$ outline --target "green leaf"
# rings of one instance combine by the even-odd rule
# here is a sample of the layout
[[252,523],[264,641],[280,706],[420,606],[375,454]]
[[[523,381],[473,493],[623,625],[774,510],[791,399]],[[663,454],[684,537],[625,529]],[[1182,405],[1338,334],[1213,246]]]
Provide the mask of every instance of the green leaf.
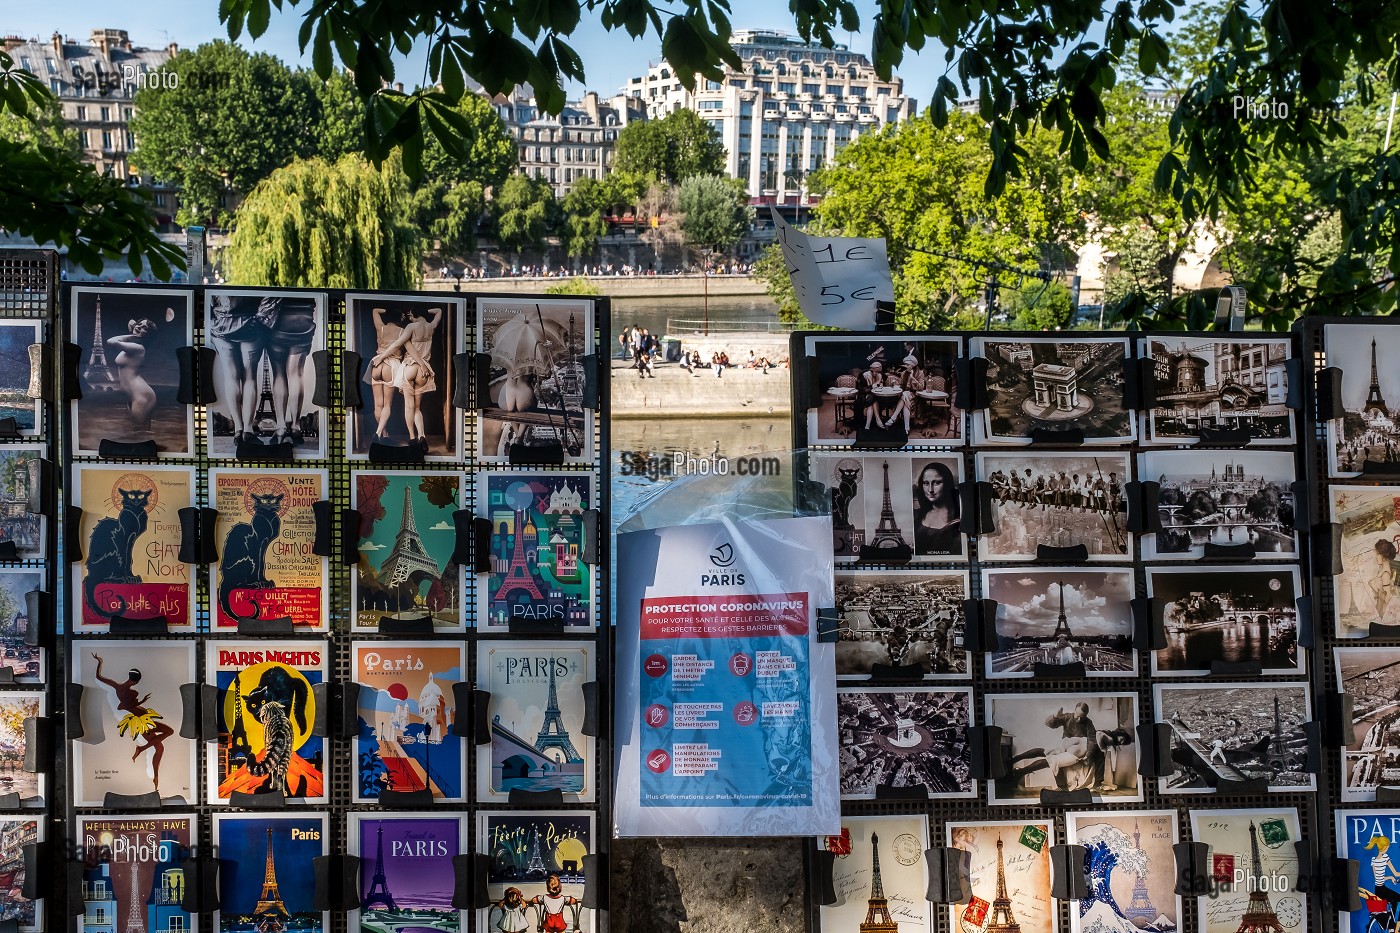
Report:
[[247,23],[250,36],[254,39],[260,38],[266,31],[270,22],[271,8],[269,0],[249,0],[249,7]]
[[317,23],[312,48],[312,60],[314,72],[323,80],[328,80],[333,70],[332,49],[327,22],[322,20]]

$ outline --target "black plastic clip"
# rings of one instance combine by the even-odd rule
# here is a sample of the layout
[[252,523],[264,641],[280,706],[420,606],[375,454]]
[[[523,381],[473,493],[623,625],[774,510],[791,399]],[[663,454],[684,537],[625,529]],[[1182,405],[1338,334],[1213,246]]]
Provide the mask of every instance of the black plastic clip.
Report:
[[16,683],[16,673],[14,669],[10,667],[0,668],[0,685],[11,685]]
[[261,810],[280,810],[286,807],[287,799],[281,790],[249,793],[240,791],[231,791],[229,797],[229,805],[240,809]]
[[1075,790],[1065,790],[1042,788],[1040,792],[1040,806],[1054,806],[1058,807],[1073,806],[1088,806],[1094,803],[1092,793],[1088,787]]
[[967,902],[971,895],[970,868],[970,852],[952,847],[936,847],[925,851],[928,884],[925,899],[934,904],[955,904]]
[[383,444],[372,440],[368,450],[368,459],[376,463],[395,464],[411,464],[424,462],[426,455],[426,450],[417,443],[410,443],[403,445]]
[[[973,481],[966,481],[958,485],[957,492],[962,519],[960,526],[964,534],[975,535],[979,533],[982,527],[982,515],[979,509],[979,500],[986,497],[979,496],[978,484]],[[986,491],[990,495],[990,483]]]
[[1145,407],[1142,401],[1142,388],[1141,381],[1136,378],[1136,362],[1128,348],[1124,346],[1124,357],[1119,363],[1120,374],[1123,380],[1123,389],[1121,401],[1121,409],[1129,412],[1139,410]]
[[463,711],[473,711],[473,686],[467,682],[455,682],[452,686],[455,714],[450,729],[451,734],[458,737],[471,738],[476,734],[473,730],[475,724],[472,717],[464,714]]
[[582,532],[582,547],[579,560],[588,565],[597,565],[599,559],[598,550],[598,541],[599,511],[595,508],[591,508],[584,511],[581,516]]
[[582,356],[580,361],[584,374],[580,404],[581,408],[596,411],[599,406],[599,385],[604,373],[604,367],[610,367],[610,362],[607,357],[593,353]]
[[264,444],[258,441],[238,440],[235,447],[235,457],[238,461],[247,462],[286,462],[294,459],[295,446],[293,442],[289,440],[278,444]]
[[[160,796],[159,791],[152,791],[144,794],[122,794],[107,792],[104,796],[102,805],[104,809],[120,810],[133,809],[154,809],[162,807],[165,802]],[[175,798],[180,800],[181,804],[186,803],[182,798]]]
[[64,362],[62,369],[62,376],[63,396],[70,400],[81,400],[83,396],[79,375],[82,357],[81,347],[74,343],[65,343],[62,347]]
[[378,625],[378,631],[381,635],[401,637],[418,637],[433,634],[434,630],[433,617],[425,612],[411,616],[381,616]]
[[[199,740],[206,742],[217,741],[220,733],[220,723],[223,697],[215,684],[200,684],[199,689],[199,701],[196,708],[199,714]],[[187,723],[190,710],[190,701],[185,699]]]
[[509,791],[508,800],[509,805],[521,805],[536,808],[546,808],[562,806],[567,802],[562,790],[558,788],[534,791],[517,788],[513,788]]
[[1248,428],[1226,428],[1204,426],[1199,427],[1199,441],[1196,446],[1204,448],[1223,448],[1236,449],[1248,446],[1254,438],[1254,432]]
[[368,689],[357,683],[347,681],[316,684],[311,687],[316,701],[317,711],[311,731],[315,736],[343,739],[351,738],[358,733],[360,700],[362,690]]
[[458,376],[455,382],[452,404],[456,409],[467,410],[472,409],[471,390],[474,380],[470,377],[474,374],[473,363],[475,353],[465,352],[453,355],[453,370]]
[[0,418],[0,440],[9,440],[18,438],[20,436],[18,422],[14,416]]
[[323,409],[328,409],[332,407],[333,403],[330,383],[331,379],[330,352],[324,349],[311,352],[311,357],[315,376],[311,404]]
[[1328,693],[1322,699],[1321,713],[1324,730],[1324,740],[1329,747],[1344,747],[1352,745],[1355,741],[1354,724],[1354,698],[1348,693]]
[[1209,667],[1209,676],[1216,677],[1255,677],[1262,676],[1263,672],[1262,662],[1254,660],[1235,662],[1229,662],[1218,659],[1211,659]]
[[477,689],[472,691],[470,708],[472,712],[472,740],[474,745],[484,745],[491,743],[491,723],[490,719],[491,693],[484,690]]
[[469,911],[474,908],[472,867],[474,858],[468,854],[458,854],[451,857],[454,875],[454,890],[451,905],[458,910]]
[[814,356],[803,356],[791,360],[791,369],[795,378],[793,401],[794,411],[806,412],[820,406],[820,386],[822,386],[819,359]]
[[469,371],[472,379],[466,380],[474,385],[475,391],[474,405],[477,410],[485,409],[489,403],[490,379],[491,372],[490,355],[486,353],[477,352],[469,354],[461,354],[469,357],[469,368],[460,370],[464,372]]
[[1306,530],[1310,528],[1310,501],[1312,489],[1305,479],[1298,479],[1290,484],[1293,503],[1293,528],[1297,530]]
[[581,899],[583,906],[587,909],[607,909],[608,902],[609,859],[606,853],[596,852],[582,857],[583,868],[585,879],[584,890]]
[[507,449],[507,460],[512,465],[562,465],[567,461],[562,443],[555,442],[544,444],[532,444],[514,443],[509,445]]
[[1359,472],[1365,477],[1391,477],[1400,476],[1400,462],[1389,462],[1367,459],[1361,462]]
[[[80,506],[68,505],[65,509],[64,545],[66,554],[71,562],[83,561],[85,554],[82,545],[81,529],[83,516],[83,510]],[[13,561],[18,559],[18,553],[13,541],[7,541],[0,544],[10,546],[6,548],[0,547],[0,561]]]
[[47,717],[26,717],[23,723],[26,745],[22,768],[26,773],[37,773],[53,761],[54,751],[54,733],[53,722]]
[[1330,861],[1330,870],[1327,877],[1330,882],[1330,896],[1340,910],[1349,913],[1360,910],[1362,905],[1359,890],[1359,881],[1360,865],[1358,860],[1334,857]]
[[1134,628],[1133,640],[1134,648],[1139,651],[1152,651],[1165,649],[1168,645],[1164,624],[1164,605],[1161,600],[1149,597],[1136,597],[1130,603]]
[[474,574],[490,573],[490,552],[491,526],[489,519],[475,516],[464,510],[454,513],[454,521],[457,531],[457,546],[454,555],[454,562],[461,562],[458,557],[465,556],[462,542],[464,525],[471,524],[473,547],[470,560],[465,563],[473,568]]
[[1179,896],[1187,896],[1203,894],[1209,889],[1209,883],[1211,879],[1209,846],[1203,842],[1180,842],[1173,845],[1176,868],[1176,878],[1175,893]]
[[822,847],[818,839],[812,837],[809,841],[809,855],[811,859],[813,880],[812,897],[817,906],[827,906],[837,903],[838,899],[834,882],[834,871],[836,854]]
[[321,500],[312,504],[313,515],[315,522],[315,537],[312,548],[312,554],[321,557],[331,557],[335,552],[335,540],[332,535],[333,515],[334,505],[328,500]]
[[987,380],[989,362],[985,357],[958,358],[955,362],[955,372],[957,383],[955,394],[955,407],[967,412],[985,409],[989,404],[989,394]]
[[318,911],[345,911],[357,909],[361,904],[359,893],[360,870],[360,857],[344,854],[319,856],[313,860],[315,883],[313,906]]
[[1319,575],[1334,576],[1340,575],[1344,570],[1341,549],[1341,526],[1332,522],[1313,526],[1310,536],[1312,547],[1312,562]]
[[1125,369],[1130,366],[1136,367],[1136,379],[1128,378],[1124,384],[1136,383],[1138,387],[1138,409],[1149,410],[1157,407],[1158,397],[1158,385],[1155,372],[1156,359],[1148,357],[1124,361]]
[[1083,444],[1085,440],[1085,431],[1080,427],[1061,429],[1041,427],[1037,426],[1032,428],[1027,436],[1032,446],[1047,445],[1077,446]]
[[961,604],[963,616],[963,646],[965,650],[975,653],[981,653],[998,649],[998,641],[995,628],[995,620],[997,605],[994,600],[969,598],[963,600]]
[[340,511],[339,559],[340,565],[349,566],[358,564],[359,560],[358,545],[361,537],[360,532],[361,517],[358,510],[347,508]]
[[1317,419],[1323,422],[1343,418],[1345,414],[1342,398],[1342,369],[1330,366],[1317,372],[1316,383]]
[[1087,670],[1082,660],[1065,664],[1050,664],[1042,662],[1033,662],[1033,679],[1044,680],[1056,680],[1083,679],[1087,678]]
[[136,618],[128,617],[118,614],[110,617],[108,621],[108,632],[113,635],[132,636],[160,636],[169,634],[170,620],[164,616],[156,616]]
[[426,788],[416,790],[404,791],[385,789],[380,791],[375,801],[378,805],[386,808],[407,809],[424,809],[433,807],[435,799],[431,789]]
[[1295,607],[1298,645],[1303,648],[1312,649],[1316,646],[1316,627],[1314,623],[1313,603],[1313,596],[1301,596],[1295,599]]
[[[48,876],[51,862],[51,846],[46,842],[32,842],[21,847],[21,856],[25,870],[24,879],[21,885],[21,896],[30,901],[46,899],[50,890],[55,890],[57,885],[40,888],[39,878]],[[18,933],[18,925],[16,920],[15,933]]]
[[584,713],[580,730],[583,735],[598,736],[600,721],[598,714],[598,691],[599,684],[595,681],[590,681],[581,685]]
[[1208,542],[1204,544],[1202,560],[1222,559],[1241,560],[1253,560],[1256,556],[1256,549],[1252,543],[1246,542],[1236,544],[1224,545]]
[[150,440],[135,442],[121,442],[104,438],[99,441],[98,450],[98,457],[105,460],[156,460],[159,456],[159,448],[155,440]]
[[181,862],[181,867],[184,873],[185,883],[181,904],[181,908],[187,912],[196,914],[220,909],[222,903],[220,895],[219,880],[220,861],[216,858],[189,854]]
[[179,560],[183,563],[205,566],[217,560],[216,536],[215,532],[218,514],[216,509],[210,508],[185,507],[177,511],[181,529],[181,539],[179,551]]
[[842,618],[841,612],[834,608],[818,608],[817,613],[817,639],[819,643],[835,643],[839,641]]
[[237,630],[240,636],[259,635],[289,635],[294,633],[295,629],[294,621],[291,617],[273,618],[266,619],[245,617],[237,617]]
[[566,621],[561,618],[539,619],[520,619],[512,618],[507,621],[508,632],[513,635],[563,635],[566,629]]
[[993,536],[998,533],[995,510],[995,495],[990,482],[980,481],[968,485],[973,489],[971,503],[973,507],[962,514],[974,517],[976,523],[975,530],[977,534]]
[[1171,758],[1171,751],[1173,731],[1171,725],[1164,723],[1151,722],[1139,724],[1136,728],[1138,747],[1138,773],[1145,777],[1165,777],[1175,772],[1175,765]]
[[1135,534],[1156,533],[1162,530],[1159,511],[1160,483],[1153,481],[1133,481],[1125,484],[1126,501],[1128,505],[1127,522],[1127,530]]
[[1238,781],[1229,778],[1217,777],[1215,784],[1215,793],[1233,795],[1262,795],[1268,793],[1268,777],[1255,778]]
[[1285,362],[1285,370],[1287,382],[1286,389],[1285,406],[1292,412],[1301,411],[1304,406],[1302,389],[1304,378],[1303,360],[1299,357],[1290,357]]
[[198,404],[207,406],[216,403],[218,399],[214,370],[217,353],[212,347],[202,347],[197,352],[197,362],[198,378],[196,382],[195,400]]
[[1400,786],[1388,785],[1378,785],[1375,789],[1374,798],[1376,803],[1387,804],[1395,804],[1400,803]]
[[176,397],[177,404],[188,406],[195,404],[197,400],[196,387],[196,348],[192,346],[183,346],[175,349],[179,375],[179,380]]
[[362,407],[363,403],[360,388],[363,376],[363,360],[358,352],[350,350],[343,350],[341,354],[341,404],[344,409],[356,409]]
[[23,636],[24,644],[31,647],[37,647],[45,644],[56,631],[56,622],[52,597],[46,591],[35,589],[25,593],[27,621],[27,628]]
[[1324,725],[1320,720],[1310,720],[1302,724],[1302,728],[1305,735],[1307,744],[1306,761],[1304,769],[1308,774],[1318,774],[1322,771],[1323,755],[1322,741]]
[[871,666],[869,678],[870,684],[886,684],[917,683],[922,681],[924,677],[924,669],[918,664],[900,666],[876,663]]
[[66,719],[67,737],[71,740],[81,739],[86,736],[82,714],[82,705],[85,689],[84,685],[75,681],[70,681],[65,684],[66,709],[68,713]]
[[1089,561],[1088,545],[1080,544],[1061,547],[1038,544],[1036,548],[1036,561],[1041,562],[1076,563],[1083,563]]
[[1003,730],[996,726],[982,726],[970,725],[967,729],[967,741],[970,776],[976,780],[995,780],[1006,776],[1007,771],[1005,758],[1002,752],[1002,744]]
[[875,787],[875,800],[883,800],[926,801],[930,797],[927,786],[920,784],[905,786],[879,785]]
[[1087,897],[1090,890],[1086,868],[1087,851],[1084,846],[1076,844],[1060,844],[1049,847],[1049,857],[1051,869],[1051,897],[1061,900],[1078,900]]
[[491,855],[478,852],[471,855],[472,891],[472,899],[478,907],[484,907],[492,903],[488,886],[488,878],[491,867]]

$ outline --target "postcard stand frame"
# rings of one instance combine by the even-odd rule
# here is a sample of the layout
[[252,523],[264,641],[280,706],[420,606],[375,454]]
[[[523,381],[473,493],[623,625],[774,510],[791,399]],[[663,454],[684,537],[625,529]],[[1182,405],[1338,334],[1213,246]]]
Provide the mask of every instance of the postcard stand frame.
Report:
[[[853,442],[809,446],[808,404],[819,406],[823,386],[800,384],[817,374],[806,348],[808,338],[838,336],[846,341],[897,341],[914,338],[957,339],[963,348],[957,375],[984,379],[986,369],[970,359],[969,339],[977,336],[1011,340],[1047,337],[1044,332],[989,332],[953,331],[804,331],[792,333],[789,346],[793,387],[793,449],[858,456],[897,452],[961,459],[965,475],[964,503],[976,505],[986,486],[976,487],[975,453],[1121,453],[1131,457],[1136,475],[1138,454],[1195,449],[1229,452],[1228,446],[1142,444],[1140,340],[1153,337],[1247,340],[1254,332],[1127,331],[1068,333],[1066,339],[1129,339],[1124,392],[1138,422],[1137,440],[1130,444],[1094,445],[1039,443],[1024,445],[974,443],[971,425],[982,406],[963,412],[963,442],[955,446],[928,441],[896,448]],[[1055,828],[1055,844],[1067,843],[1065,812],[1150,810],[1175,811],[1180,843],[1191,842],[1189,810],[1296,807],[1303,840],[1315,840],[1311,863],[1330,854],[1331,822],[1320,817],[1318,795],[1331,791],[1334,751],[1322,748],[1324,766],[1317,778],[1318,791],[1262,792],[1238,794],[1159,794],[1156,778],[1140,774],[1141,803],[988,805],[986,780],[977,780],[977,797],[966,799],[918,799],[905,796],[842,802],[842,816],[927,816],[930,845],[935,855],[944,855],[946,823],[1027,820],[1049,821]],[[1078,679],[1058,677],[987,678],[981,650],[972,652],[967,676],[922,681],[923,689],[972,687],[972,726],[984,727],[986,695],[1033,696],[1038,693],[1134,693],[1139,709],[1138,752],[1148,753],[1142,739],[1153,738],[1154,684],[1207,685],[1224,682],[1311,683],[1313,721],[1318,723],[1322,683],[1317,666],[1324,652],[1316,634],[1326,630],[1314,619],[1314,644],[1307,673],[1293,676],[1181,677],[1154,680],[1150,674],[1150,625],[1135,632],[1137,667],[1124,675]],[[968,540],[968,560],[919,559],[899,564],[858,563],[837,568],[865,572],[909,569],[969,572],[969,600],[982,601],[981,567],[1022,568],[1079,564],[1073,561],[1032,561],[980,560],[972,540]],[[830,861],[819,858],[815,846],[806,847],[811,930],[821,931],[820,907]],[[1295,442],[1238,448],[1251,451],[1286,449],[1295,454],[1299,482],[1313,474],[1303,469],[1304,442],[1312,430],[1304,411],[1294,407]],[[1137,600],[1147,597],[1144,565],[1135,535],[1131,563],[1086,562],[1082,566],[1132,569]],[[1309,930],[1329,929],[1333,919],[1323,911],[1324,897],[1314,890],[1308,898]],[[1199,933],[1194,896],[1183,894],[1180,933]],[[954,933],[945,904],[928,903],[932,931]],[[1309,578],[1309,537],[1300,526],[1301,547],[1296,558],[1276,563],[1297,563],[1305,589]],[[1246,565],[1237,561],[1204,559],[1200,561],[1152,561],[1150,566]],[[1059,931],[1069,933],[1071,901],[1056,901]],[[985,402],[984,386],[959,386],[958,399]],[[1290,378],[1302,371],[1304,384],[1311,384],[1312,369],[1305,364],[1290,367]],[[840,680],[842,688],[880,684],[873,680]],[[1293,406],[1311,404],[1312,397],[1291,391]],[[929,890],[958,888],[941,878]],[[1294,359],[1301,357],[1298,338],[1292,337]],[[1289,334],[1260,333],[1260,337],[1291,339]],[[1312,600],[1314,615],[1322,611],[1317,599]],[[1310,871],[1300,861],[1300,874]]]
[[[343,384],[346,364],[355,360],[346,347],[346,295],[461,301],[462,314],[455,326],[462,346],[474,347],[478,299],[585,301],[593,307],[594,355],[585,365],[606,364],[610,319],[608,299],[579,296],[318,289],[241,288],[155,285],[191,295],[194,347],[180,354],[196,380],[208,377],[211,353],[203,348],[205,291],[266,294],[315,291],[324,297],[327,315],[325,352],[316,354],[316,364],[329,367],[324,377],[318,372],[317,399],[325,416],[326,457],[257,463],[209,457],[204,408],[193,398],[195,450],[191,456],[138,462],[147,466],[174,464],[195,467],[194,505],[205,508],[189,522],[209,526],[209,469],[315,468],[327,471],[331,522],[328,539],[329,626],[325,633],[256,634],[212,629],[207,565],[191,564],[191,598],[197,613],[196,632],[130,635],[65,631],[51,670],[64,672],[84,640],[155,639],[196,645],[196,684],[205,683],[205,651],[208,638],[323,640],[329,652],[327,688],[318,695],[329,708],[325,744],[327,803],[244,810],[205,803],[208,764],[205,753],[208,688],[187,690],[186,710],[199,712],[186,731],[197,736],[194,799],[180,806],[104,808],[75,808],[67,785],[62,786],[50,838],[67,839],[78,818],[122,814],[156,815],[162,810],[196,814],[195,843],[188,866],[202,931],[212,929],[214,886],[207,884],[218,861],[212,822],[213,813],[329,813],[328,861],[321,869],[348,872],[349,813],[392,815],[405,807],[353,803],[354,762],[349,731],[353,731],[355,690],[340,688],[351,683],[351,642],[368,641],[434,640],[465,647],[464,681],[452,691],[458,701],[455,732],[463,736],[463,802],[432,804],[413,809],[462,818],[462,858],[457,859],[459,905],[471,902],[463,914],[463,932],[479,928],[476,895],[485,885],[463,866],[484,867],[476,855],[476,813],[481,810],[520,812],[562,808],[560,804],[490,803],[475,800],[477,761],[471,733],[473,702],[462,708],[459,701],[471,698],[476,680],[476,646],[486,641],[540,638],[528,633],[481,633],[474,626],[477,587],[484,584],[468,563],[461,598],[469,623],[465,632],[404,635],[351,631],[351,566],[339,559],[343,544],[341,524],[351,517],[353,474],[362,471],[415,474],[424,470],[459,471],[463,475],[461,510],[475,515],[477,480],[482,470],[517,472],[589,471],[594,475],[598,535],[593,593],[597,625],[593,632],[544,635],[595,646],[595,683],[611,683],[610,582],[605,569],[609,558],[608,417],[610,396],[606,370],[595,370],[596,392],[585,399],[595,413],[591,462],[549,465],[481,463],[473,443],[479,411],[470,371],[459,371],[452,411],[464,433],[460,458],[454,461],[349,460],[345,455],[346,402],[356,400]],[[563,809],[594,814],[596,831],[589,864],[606,873],[611,809],[610,693],[598,689],[594,803],[562,805]],[[71,398],[66,396],[56,423],[64,442],[56,501],[67,502],[75,464],[136,464],[134,460],[72,456]],[[48,908],[71,924],[83,908],[74,853],[54,845],[55,878],[71,877]],[[71,289],[79,283],[64,283],[50,336],[51,351],[73,356]],[[66,562],[59,570],[55,606],[64,607],[71,599]],[[589,880],[589,906],[607,911],[605,878],[601,885]],[[332,908],[327,933],[347,931],[348,912]],[[108,292],[143,288],[103,283],[81,283]],[[59,775],[67,775],[66,743],[59,743]],[[72,735],[77,709],[68,705],[66,735]],[[209,557],[210,548],[188,549],[188,556]],[[456,365],[471,357],[448,349]],[[0,285],[5,269],[0,253]]]

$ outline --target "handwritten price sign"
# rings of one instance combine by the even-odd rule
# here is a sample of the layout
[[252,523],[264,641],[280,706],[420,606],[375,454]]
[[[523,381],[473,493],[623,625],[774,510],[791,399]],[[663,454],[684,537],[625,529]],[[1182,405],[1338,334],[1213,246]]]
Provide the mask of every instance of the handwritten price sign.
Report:
[[893,301],[894,296],[885,240],[880,238],[819,237],[811,236],[788,225],[774,208],[772,213],[788,270],[803,314],[814,323],[856,330],[874,329],[876,317],[876,300]]

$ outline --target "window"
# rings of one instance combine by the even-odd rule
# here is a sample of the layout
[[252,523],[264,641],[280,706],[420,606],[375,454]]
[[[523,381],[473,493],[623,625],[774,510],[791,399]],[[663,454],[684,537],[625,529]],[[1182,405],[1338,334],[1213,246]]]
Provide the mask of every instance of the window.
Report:
[[125,146],[128,151],[134,150],[135,146],[134,141],[134,134],[129,130],[124,132],[125,140]]
[[827,85],[825,92],[827,95],[834,96],[841,96],[842,90],[840,86],[836,85]]
[[25,70],[32,71],[32,66],[30,58],[26,56],[21,56],[21,62],[22,66]]
[[779,82],[777,87],[780,93],[791,94],[796,94],[796,84],[793,82]]
[[722,110],[725,103],[721,100],[701,100],[696,103],[697,110],[703,111]]
[[57,73],[56,62],[52,59],[46,57],[46,70],[49,75],[53,75]]
[[712,80],[706,80],[704,90],[715,91],[721,90],[723,86],[720,82]]
[[740,117],[751,117],[753,112],[753,102],[746,100],[741,102],[740,107]]
[[124,107],[122,113],[123,111],[123,120],[130,121],[132,117],[132,108],[128,107]]
[[787,104],[787,111],[794,112],[800,113],[803,109],[802,103],[797,101],[789,101]]
[[772,94],[772,82],[760,81],[755,83],[755,86],[757,90],[765,94]]
[[887,108],[886,117],[886,122],[891,123],[896,123],[899,119],[899,107],[891,107]]
[[56,78],[52,78],[49,83],[51,91],[56,95],[60,93],[61,86],[60,81]]
[[870,115],[872,112],[872,108],[867,105],[862,105],[857,108],[858,113],[864,115]]
[[87,108],[83,105],[78,105],[76,108],[76,119],[79,121],[87,121]]
[[83,129],[78,131],[78,136],[81,148],[86,149],[90,148],[89,130]]
[[103,123],[110,122],[111,118],[111,108],[103,105],[100,109],[100,118]]
[[867,92],[865,87],[852,87],[850,92],[853,97],[862,100],[866,99]]
[[821,84],[805,83],[802,86],[802,93],[813,95],[820,95],[821,91]]
[[104,130],[102,133],[102,147],[104,151],[109,151],[113,149],[112,132]]
[[737,89],[745,89],[747,86],[747,81],[743,79],[731,79],[730,82],[731,86]]
[[707,121],[709,124],[715,136],[721,136],[723,132],[723,120],[715,119]]
[[157,193],[154,198],[155,205],[160,208],[165,208],[168,204],[168,195],[161,193]]

